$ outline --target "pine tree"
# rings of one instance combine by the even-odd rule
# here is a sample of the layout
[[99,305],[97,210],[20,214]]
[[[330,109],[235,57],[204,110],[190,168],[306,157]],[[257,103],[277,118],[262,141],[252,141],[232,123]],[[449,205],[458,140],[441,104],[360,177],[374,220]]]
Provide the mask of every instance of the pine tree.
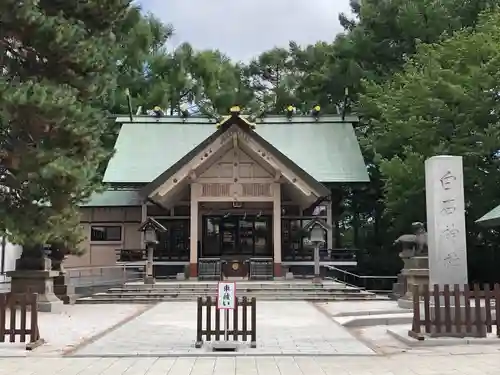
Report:
[[110,156],[110,151],[100,142],[108,124],[101,106],[106,94],[114,89],[117,67],[117,51],[120,47],[114,31],[118,30],[130,9],[130,0],[1,0],[0,5],[0,158],[2,164],[0,191],[0,227],[13,242],[23,244],[26,251],[45,243],[60,243],[75,253],[80,239],[78,204],[100,188],[98,166]]

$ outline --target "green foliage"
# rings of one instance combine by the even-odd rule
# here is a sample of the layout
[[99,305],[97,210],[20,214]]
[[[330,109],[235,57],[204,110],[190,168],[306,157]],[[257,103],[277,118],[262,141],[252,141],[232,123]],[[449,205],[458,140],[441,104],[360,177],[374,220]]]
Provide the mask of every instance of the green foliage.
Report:
[[478,27],[457,32],[453,37],[438,44],[420,45],[416,54],[405,66],[404,70],[383,84],[367,83],[367,93],[361,97],[360,106],[370,121],[370,130],[366,139],[381,157],[380,166],[385,184],[385,199],[387,214],[391,217],[393,227],[397,228],[410,222],[425,219],[424,162],[426,158],[440,154],[460,155],[464,157],[464,180],[470,245],[478,242],[477,229],[473,222],[500,201],[497,190],[500,180],[498,151],[500,134],[498,88],[500,65],[500,13],[495,10],[482,15]]
[[105,114],[100,106],[107,93],[114,88],[116,75],[117,33],[130,9],[129,0],[69,1],[32,0],[28,1],[5,0],[0,5],[0,45],[2,49],[0,64],[0,130],[2,134],[0,153],[2,164],[9,169],[3,176],[2,191],[0,199],[0,228],[7,232],[11,240],[28,246],[56,241],[73,248],[80,242],[78,203],[100,188],[97,166],[109,156],[110,152],[101,141],[101,135],[106,132]]

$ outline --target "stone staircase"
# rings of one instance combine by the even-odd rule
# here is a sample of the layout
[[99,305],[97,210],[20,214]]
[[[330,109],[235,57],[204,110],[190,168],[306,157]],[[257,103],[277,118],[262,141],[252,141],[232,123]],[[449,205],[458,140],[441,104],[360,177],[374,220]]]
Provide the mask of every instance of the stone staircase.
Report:
[[[297,300],[320,301],[351,300],[369,300],[377,298],[375,294],[356,287],[349,286],[339,282],[325,281],[321,284],[314,284],[309,280],[301,281],[236,281],[236,293],[238,297],[255,297],[259,300]],[[209,296],[216,298],[217,282],[209,281],[199,281],[195,282],[185,281],[175,282],[158,282],[153,285],[146,285],[140,282],[128,283],[121,287],[110,289],[103,293],[97,293],[89,297],[79,298],[76,302],[81,304],[118,303],[130,303],[147,304],[166,301],[194,301],[200,296],[204,297]]]

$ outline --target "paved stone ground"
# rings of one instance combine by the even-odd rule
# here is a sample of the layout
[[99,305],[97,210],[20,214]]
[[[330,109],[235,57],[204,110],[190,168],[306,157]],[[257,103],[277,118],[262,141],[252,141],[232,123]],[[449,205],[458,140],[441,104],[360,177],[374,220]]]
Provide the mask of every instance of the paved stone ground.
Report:
[[[374,355],[374,351],[353,336],[343,327],[329,318],[310,303],[301,301],[286,302],[270,301],[258,302],[257,315],[257,348],[242,347],[238,352],[248,355],[295,355],[299,354]],[[77,351],[74,355],[83,356],[91,355],[95,356],[110,355],[126,356],[135,355],[194,355],[199,354],[210,355],[209,346],[199,349],[193,348],[196,337],[196,302],[165,302],[157,305],[138,317]]]
[[55,374],[66,375],[499,375],[500,353],[492,354],[458,355],[408,355],[383,356],[315,357],[311,356],[293,357],[282,356],[278,357],[202,357],[158,358],[154,357],[140,358],[30,358],[23,359],[7,358],[0,359],[0,375],[51,375]]
[[[47,355],[59,355],[77,346],[91,337],[99,334],[107,330],[140,312],[145,310],[148,306],[120,304],[122,305],[64,305],[61,313],[48,313],[40,312],[38,316],[40,335],[47,342],[39,347],[32,353],[25,350],[25,344],[19,343],[0,343],[0,357],[7,356],[25,356],[34,354],[38,355],[42,354]],[[19,326],[20,319],[19,317],[16,322]]]

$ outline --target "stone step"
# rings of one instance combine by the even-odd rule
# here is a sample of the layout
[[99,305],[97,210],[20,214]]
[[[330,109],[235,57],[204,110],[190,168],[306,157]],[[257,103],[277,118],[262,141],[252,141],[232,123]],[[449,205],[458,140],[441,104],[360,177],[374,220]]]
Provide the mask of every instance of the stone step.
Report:
[[[93,296],[99,297],[104,296],[112,298],[136,298],[134,297],[146,298],[179,297],[187,297],[193,299],[200,297],[205,297],[209,296],[216,299],[216,293],[196,294],[176,292],[172,292],[170,293],[98,293]],[[259,298],[265,296],[273,297],[280,296],[290,296],[304,298],[309,296],[316,297],[327,297],[342,296],[346,295],[351,296],[355,296],[372,295],[368,293],[331,293],[327,292],[307,293],[271,293],[258,292],[254,293],[245,293],[237,294],[238,297],[255,297]]]
[[[350,287],[342,283],[332,282],[328,282],[321,284],[314,284],[310,281],[297,283],[271,282],[244,282],[236,281],[236,289],[257,289],[274,288],[285,289],[308,288],[335,288],[350,289],[350,288],[357,289],[354,287]],[[134,283],[128,283],[123,286],[124,289],[165,288],[177,288],[181,289],[204,288],[216,288],[218,282],[212,282],[158,282],[152,285],[140,282]]]
[[[108,303],[110,304],[114,303],[135,304],[152,304],[160,302],[194,302],[196,299],[192,297],[185,296],[181,297],[168,297],[164,296],[160,298],[145,298],[131,297],[119,298],[107,296],[94,296],[92,297],[80,298],[75,302],[79,304],[104,304]],[[358,295],[316,296],[260,296],[257,300],[271,301],[275,300],[280,301],[291,301],[295,300],[306,301],[343,301],[348,300],[352,301],[359,300],[369,300],[377,297],[367,294],[361,294]]]
[[[326,281],[322,284],[313,284],[310,280],[305,281],[293,282],[280,281],[261,282],[249,281],[236,282],[236,293],[238,297],[257,298],[257,300],[300,300],[323,301],[350,300],[368,300],[377,298],[374,294],[359,288],[348,286],[342,283]],[[195,282],[191,281],[175,282],[160,282],[152,285],[144,284],[140,282],[129,283],[121,287],[111,288],[107,292],[94,294],[93,296],[79,299],[77,303],[156,303],[164,301],[195,301],[199,297],[205,297],[209,296],[215,299],[217,294],[217,282]]]
[[[359,289],[325,288],[304,288],[290,289],[268,288],[250,288],[248,289],[236,289],[236,293],[270,292],[271,293],[275,292],[296,293],[305,292],[309,293],[322,292],[355,293],[363,291]],[[216,288],[194,288],[190,289],[182,288],[155,288],[145,289],[111,288],[108,293],[169,293],[173,292],[192,293],[211,293],[216,292]]]

